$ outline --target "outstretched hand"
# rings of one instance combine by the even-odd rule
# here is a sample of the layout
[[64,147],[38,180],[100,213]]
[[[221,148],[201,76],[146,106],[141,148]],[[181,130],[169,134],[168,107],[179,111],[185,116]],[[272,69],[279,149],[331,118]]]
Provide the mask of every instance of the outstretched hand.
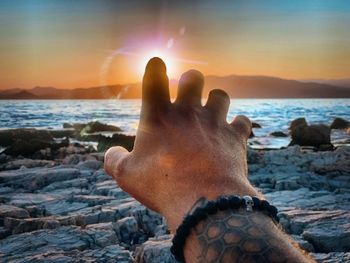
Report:
[[146,206],[164,215],[172,232],[181,222],[183,217],[201,196],[211,200],[222,194],[259,195],[247,180],[246,142],[251,132],[251,124],[248,118],[239,115],[229,124],[226,119],[230,101],[229,97],[224,91],[216,89],[211,91],[205,106],[201,106],[201,98],[204,82],[203,76],[199,71],[191,70],[183,74],[179,82],[177,98],[175,102],[171,104],[169,92],[169,83],[164,62],[159,58],[153,58],[147,63],[142,86],[142,105],[140,121],[133,150],[129,152],[121,147],[112,147],[105,154],[105,171],[115,179],[120,187]]

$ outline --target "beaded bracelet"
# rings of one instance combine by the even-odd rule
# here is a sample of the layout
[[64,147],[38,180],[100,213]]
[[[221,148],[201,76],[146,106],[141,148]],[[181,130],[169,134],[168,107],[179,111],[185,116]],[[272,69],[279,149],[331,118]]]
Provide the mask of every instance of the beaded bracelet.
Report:
[[176,233],[172,241],[171,251],[177,261],[181,262],[185,262],[185,260],[183,252],[183,248],[187,237],[190,233],[191,229],[195,227],[199,222],[205,219],[210,215],[215,214],[218,210],[222,210],[233,209],[237,210],[241,208],[245,208],[249,212],[255,210],[264,212],[272,218],[275,222],[279,222],[279,219],[277,215],[278,211],[276,207],[269,204],[269,202],[265,200],[261,200],[256,197],[246,196],[241,197],[234,195],[229,196],[221,196],[215,200],[209,201],[205,201],[205,203],[196,208],[192,213],[186,215],[181,225],[177,228]]

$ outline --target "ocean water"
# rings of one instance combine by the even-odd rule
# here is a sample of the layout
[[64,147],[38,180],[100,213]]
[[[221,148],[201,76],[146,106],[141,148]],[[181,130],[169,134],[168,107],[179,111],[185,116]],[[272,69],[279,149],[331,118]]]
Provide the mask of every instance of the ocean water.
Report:
[[[120,127],[125,134],[135,134],[138,124],[141,102],[140,100],[4,100],[0,102],[0,129],[31,127],[32,128],[46,128],[61,129],[64,123],[86,122],[97,120],[101,122],[115,125]],[[276,138],[269,135],[272,131],[281,131],[287,133],[289,124],[294,119],[300,117],[305,117],[309,123],[321,123],[330,124],[335,117],[340,117],[350,120],[350,99],[239,99],[231,101],[228,117],[229,122],[235,115],[242,114],[247,116],[253,121],[259,123],[263,128],[254,130],[256,137],[249,140],[249,143],[256,148],[264,147],[277,148],[288,145],[290,138]],[[342,131],[333,131],[331,139],[335,142],[349,138],[349,135]]]

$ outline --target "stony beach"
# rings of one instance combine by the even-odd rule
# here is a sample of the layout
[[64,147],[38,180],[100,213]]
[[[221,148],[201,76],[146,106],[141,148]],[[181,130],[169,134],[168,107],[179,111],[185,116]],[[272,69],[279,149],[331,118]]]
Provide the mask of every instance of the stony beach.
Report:
[[[0,145],[5,149],[0,155],[0,262],[175,262],[170,253],[171,238],[165,220],[158,214],[146,208],[119,188],[117,184],[103,171],[103,161],[104,151],[112,145],[121,145],[129,149],[133,146],[134,137],[119,134],[117,127],[96,123],[67,125],[64,130],[38,130],[28,129],[4,130],[0,132]],[[282,227],[298,242],[301,248],[308,252],[319,262],[350,262],[350,146],[346,144],[333,147],[326,137],[331,128],[309,126],[301,120],[294,122],[297,128],[292,135],[292,145],[283,149],[274,150],[249,148],[248,153],[249,175],[250,181],[264,193],[267,199],[279,208]],[[308,140],[306,134],[310,135],[315,145],[299,146]],[[116,133],[111,137],[105,137],[99,132],[111,132]],[[346,129],[349,123],[342,123],[341,129]],[[87,142],[95,141],[96,149]]]

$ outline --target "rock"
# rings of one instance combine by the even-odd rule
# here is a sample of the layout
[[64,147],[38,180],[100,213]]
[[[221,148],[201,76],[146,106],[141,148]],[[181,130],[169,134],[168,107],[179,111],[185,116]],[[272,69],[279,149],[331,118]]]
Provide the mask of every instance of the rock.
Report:
[[19,159],[17,160],[9,161],[1,165],[0,166],[0,171],[3,170],[11,170],[18,169],[22,167],[30,168],[39,167],[51,167],[55,165],[55,161],[43,160],[23,159]]
[[322,145],[329,145],[331,144],[330,135],[330,128],[325,125],[311,125],[309,126],[299,125],[295,127],[291,130],[291,136],[292,140],[290,144],[290,145],[294,145],[297,144],[303,146],[310,146],[319,147]]
[[88,133],[105,132],[120,132],[121,130],[120,128],[115,126],[101,123],[97,121],[93,121],[95,122],[89,122],[81,131],[81,133]]
[[[23,164],[21,169],[0,172],[0,203],[20,209],[27,213],[26,218],[16,218],[12,215],[0,217],[7,228],[0,226],[0,262],[91,262],[133,262],[132,253],[136,248],[135,255],[138,262],[175,262],[170,253],[171,237],[164,218],[143,206],[121,189],[111,177],[107,176],[102,168],[103,152],[94,153],[80,145],[70,145],[51,152],[56,166],[46,167],[26,168]],[[302,248],[308,251],[316,251],[312,255],[320,262],[346,262],[349,252],[335,252],[348,250],[349,226],[348,228],[350,191],[349,170],[350,146],[339,146],[333,151],[315,151],[310,147],[303,147],[296,145],[285,149],[275,150],[256,150],[248,148],[249,176],[250,181],[262,190],[268,200],[279,208],[282,225],[293,237]],[[30,162],[37,160],[16,158],[6,155],[0,155],[1,164]],[[86,135],[100,140],[102,135]]]
[[19,218],[28,218],[29,216],[29,214],[27,210],[11,205],[0,204],[0,220],[6,217]]
[[13,170],[0,173],[0,183],[5,183],[5,186],[11,185],[12,187],[28,189],[29,190],[36,190],[55,182],[63,181],[77,178],[80,174],[79,170],[74,168],[55,167],[53,168],[43,168],[45,169],[36,168],[21,170]]
[[78,123],[72,124],[68,123],[64,123],[63,126],[64,129],[74,129],[76,135],[82,135],[85,133],[92,134],[90,133],[105,132],[120,132],[121,130],[120,128],[112,125],[104,124],[100,122],[96,121],[95,121],[90,122],[85,124],[83,123]]
[[312,224],[307,227],[303,232],[302,237],[310,243],[311,243],[317,252],[325,252],[327,253],[335,251],[338,252],[348,252],[350,249],[350,229],[349,224],[350,213],[338,216],[338,217],[332,220],[323,220]]
[[83,191],[83,189],[88,189],[89,185],[88,179],[84,178],[76,178],[76,179],[61,181],[54,182],[45,187],[40,190],[40,192],[48,192],[52,193],[54,191],[60,189],[70,189],[77,188],[81,191]]
[[294,120],[293,120],[290,125],[289,129],[292,130],[294,130],[296,127],[301,126],[303,127],[308,126],[308,125],[305,118],[298,118]]
[[170,251],[170,248],[172,244],[171,239],[172,241],[172,236],[168,235],[153,239],[151,239],[147,241],[135,250],[135,262],[142,263],[176,263],[179,261],[176,261]]
[[350,231],[349,224],[350,212],[342,210],[324,211],[317,211],[297,209],[293,209],[289,211],[284,211],[281,215],[281,217],[287,220],[282,220],[284,228],[291,234],[302,235],[302,238],[312,244],[316,252],[328,253],[334,251],[345,252],[349,250],[350,242]]
[[28,212],[30,215],[30,217],[42,217],[46,216],[47,213],[46,212],[45,206],[37,205],[28,205],[30,206],[26,206],[25,208]]
[[270,136],[279,137],[288,137],[288,135],[280,131],[278,131],[270,133]]
[[147,238],[146,234],[141,232],[138,226],[138,223],[135,217],[131,216],[129,217],[123,218],[117,221],[116,225],[118,230],[117,231],[117,235],[119,240],[124,243],[130,246],[135,244],[139,244],[142,243],[147,240]]
[[131,253],[122,247],[118,245],[112,245],[101,248],[87,249],[81,251],[77,250],[69,251],[65,251],[49,247],[47,249],[45,246],[36,250],[27,252],[23,254],[12,255],[2,257],[8,262],[19,262],[23,263],[32,262],[48,262],[65,263],[88,262],[111,262],[126,263],[130,263],[134,262]]
[[3,146],[9,146],[18,141],[19,140],[26,142],[30,141],[31,140],[40,140],[48,142],[52,142],[53,138],[49,131],[45,130],[29,129],[23,128],[21,129],[14,129],[4,130],[0,131],[0,145]]
[[[7,229],[3,227],[0,227],[0,239],[3,239],[10,235],[11,235],[11,231],[10,231]],[[0,257],[1,259],[1,255]]]
[[49,130],[49,132],[52,136],[52,137],[56,138],[73,137],[75,136],[75,132],[74,129],[64,129],[60,130]]
[[348,176],[350,173],[350,164],[349,160],[340,160],[336,162],[328,165],[314,166],[313,169],[317,174],[324,175],[328,177],[330,177],[343,176],[341,175]]
[[93,160],[87,160],[83,162],[82,162],[77,165],[77,168],[81,170],[84,169],[98,170],[98,169],[102,168],[103,163],[101,161]]
[[346,129],[350,127],[350,122],[344,119],[338,117],[336,118],[335,118],[330,126],[331,129]]
[[323,144],[319,146],[318,149],[320,151],[330,151],[334,150],[334,146],[331,144]]
[[111,262],[126,263],[130,263],[134,262],[134,260],[130,252],[126,250],[122,247],[118,245],[112,245],[101,248],[103,249],[100,248],[92,250],[87,250],[83,251],[76,256],[77,257],[73,257],[73,259],[77,258],[81,258],[83,262]]
[[4,153],[8,155],[16,156],[20,155],[25,156],[29,156],[35,153],[40,150],[49,148],[50,149],[56,150],[62,147],[64,147],[68,146],[69,142],[68,140],[63,140],[62,142],[58,143],[54,142],[50,140],[36,139],[30,139],[26,141],[22,139],[18,139],[10,146],[5,149]]
[[68,123],[63,123],[63,127],[64,129],[71,128],[76,129],[74,130],[79,130],[79,131],[83,129],[86,125],[87,124],[80,123],[76,123],[72,124]]
[[55,202],[59,200],[63,199],[63,197],[58,195],[42,194],[36,193],[15,193],[17,194],[10,195],[9,198],[8,203],[15,206],[22,207],[45,204]]
[[110,223],[104,223],[88,225],[85,229],[85,232],[89,234],[89,236],[93,238],[94,241],[97,246],[104,247],[110,245],[116,244],[118,241],[115,231],[115,228],[113,223],[109,222]]
[[13,234],[17,234],[27,232],[29,232],[41,229],[52,229],[57,228],[61,225],[58,221],[51,218],[36,218],[18,219],[7,217],[4,221],[4,225],[6,229],[10,230]]
[[252,128],[262,128],[262,127],[259,123],[253,122],[252,123]]
[[345,263],[346,261],[346,263],[350,262],[350,252],[345,252],[347,253],[341,252],[334,252],[332,253],[327,253],[329,254],[323,253],[313,253],[309,254],[317,261],[315,262],[324,263],[341,263],[339,262]]
[[95,244],[93,240],[86,232],[82,231],[80,227],[68,226],[70,227],[61,227],[56,229],[50,230],[39,230],[31,232],[16,235],[12,235],[0,241],[0,254],[8,256],[6,257],[11,257],[11,255],[21,255],[21,257],[25,256],[29,252],[34,253],[39,251],[39,250],[43,251],[58,250],[68,251],[77,250],[82,250],[95,247]]
[[95,195],[75,195],[71,197],[69,201],[74,202],[87,203],[89,207],[90,206],[94,206],[99,205],[110,202],[111,201],[115,199],[112,197],[103,196]]
[[300,247],[302,249],[308,252],[313,252],[315,251],[313,246],[307,241],[303,239],[299,236],[296,235],[292,235],[292,237],[297,243]]
[[122,134],[113,134],[113,136],[111,137],[106,137],[102,136],[100,137],[97,149],[99,151],[105,151],[111,147],[116,146],[121,146],[125,148],[130,151],[133,149],[134,142],[135,138],[135,136],[130,136]]

